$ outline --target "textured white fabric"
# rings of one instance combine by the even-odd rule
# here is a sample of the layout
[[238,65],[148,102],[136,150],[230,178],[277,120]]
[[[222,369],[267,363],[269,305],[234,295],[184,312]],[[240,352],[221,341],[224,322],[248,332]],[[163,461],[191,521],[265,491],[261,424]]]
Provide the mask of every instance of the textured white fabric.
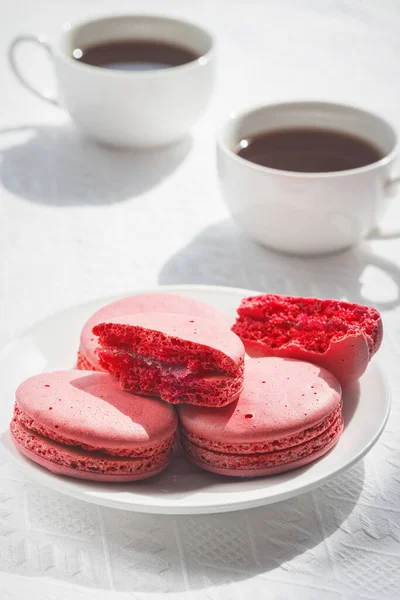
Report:
[[[393,409],[384,435],[367,457],[348,472],[312,493],[270,507],[219,516],[173,517],[148,516],[99,508],[58,495],[27,480],[0,452],[0,600],[113,600],[159,598],[167,591],[172,599],[240,600],[246,597],[286,600],[394,600],[400,598],[400,373],[400,240],[369,241],[353,251],[323,259],[303,259],[280,256],[254,245],[234,227],[220,199],[215,172],[214,134],[221,120],[234,108],[283,99],[313,98],[349,102],[377,111],[400,128],[400,15],[397,0],[264,0],[247,2],[211,0],[136,0],[69,0],[65,2],[10,0],[0,5],[0,186],[1,346],[35,321],[70,305],[159,283],[200,283],[238,286],[283,293],[330,296],[374,304],[384,314],[385,340],[379,355],[393,390]],[[203,23],[217,34],[219,49],[219,78],[211,108],[190,139],[172,149],[144,153],[108,151],[81,139],[62,112],[27,94],[15,81],[6,64],[6,47],[17,32],[53,32],[63,21],[112,10],[168,12]],[[31,47],[20,53],[32,78],[46,80],[45,57]],[[400,203],[396,198],[386,220],[387,228],[400,228]]]

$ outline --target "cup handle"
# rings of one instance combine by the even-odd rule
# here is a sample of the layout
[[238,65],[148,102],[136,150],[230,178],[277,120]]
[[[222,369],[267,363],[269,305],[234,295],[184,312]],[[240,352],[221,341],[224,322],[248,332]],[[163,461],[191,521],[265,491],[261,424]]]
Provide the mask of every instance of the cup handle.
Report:
[[49,45],[45,36],[25,35],[19,35],[11,43],[8,52],[9,63],[14,74],[23,86],[38,97],[54,105],[59,106],[59,102],[55,92],[46,88],[41,90],[32,85],[27,81],[22,73],[16,57],[16,53],[18,46],[24,43],[34,43],[38,44],[45,49],[52,61],[53,59],[53,54],[50,45]]
[[385,185],[386,193],[391,196],[397,195],[396,194],[396,190],[392,188],[395,188],[399,183],[400,185],[400,176],[396,176],[388,180]]
[[[384,230],[378,226],[368,234],[367,239],[370,240],[386,240],[395,239],[400,237],[400,229]],[[396,195],[396,188],[400,183],[400,176],[396,176],[392,178],[387,180],[385,184],[385,188],[386,194],[392,197]]]

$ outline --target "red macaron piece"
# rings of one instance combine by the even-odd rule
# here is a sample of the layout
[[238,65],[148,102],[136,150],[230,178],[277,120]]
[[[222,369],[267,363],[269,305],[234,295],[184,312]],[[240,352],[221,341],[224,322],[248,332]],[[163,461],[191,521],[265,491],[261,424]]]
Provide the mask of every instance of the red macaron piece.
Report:
[[95,325],[117,317],[139,313],[160,312],[193,315],[215,320],[227,324],[230,328],[230,322],[220,311],[203,302],[186,296],[162,293],[144,293],[125,297],[104,306],[90,317],[83,327],[81,334],[77,362],[77,369],[102,371],[102,367],[100,366],[96,352],[98,347],[97,338],[93,335],[92,330]]
[[242,340],[249,355],[253,357],[270,356],[293,358],[312,362],[331,371],[343,385],[359,378],[365,371],[371,358],[379,348],[382,340],[383,330],[381,316],[375,309],[357,304],[335,300],[326,300],[266,294],[243,299],[238,309],[238,317],[232,329]]
[[178,407],[182,445],[190,461],[204,469],[218,474],[236,477],[252,477],[276,474],[306,465],[325,454],[336,444],[343,429],[341,387],[337,379],[328,371],[310,363],[289,359],[270,357],[246,361],[244,388],[238,400],[226,407],[215,409],[185,405]]
[[161,472],[169,463],[177,427],[177,417],[172,407],[156,399],[139,396],[132,403],[132,396],[122,391],[116,381],[109,374],[76,370],[45,373],[29,378],[17,388],[13,419],[10,426],[13,441],[22,454],[54,473],[87,480],[121,482],[143,479]]
[[241,392],[243,384],[244,347],[241,341],[226,325],[212,320],[192,316],[154,312],[142,314],[129,315],[96,325],[93,329],[93,333],[98,336],[100,349],[98,355],[101,367],[119,379],[123,389],[137,394],[156,395],[168,402],[176,404],[187,403],[208,406],[223,406],[235,400]]

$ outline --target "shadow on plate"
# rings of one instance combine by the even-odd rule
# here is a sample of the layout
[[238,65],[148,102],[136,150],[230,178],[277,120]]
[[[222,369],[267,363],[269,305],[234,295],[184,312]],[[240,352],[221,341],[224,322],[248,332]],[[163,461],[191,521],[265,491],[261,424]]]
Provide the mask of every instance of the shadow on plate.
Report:
[[347,385],[343,389],[342,397],[343,403],[343,415],[345,423],[345,427],[349,424],[353,417],[357,409],[359,403],[360,395],[360,383],[357,381]]
[[0,154],[0,179],[4,188],[13,194],[36,203],[61,207],[68,206],[111,204],[139,196],[158,184],[172,173],[185,159],[192,147],[192,139],[189,137],[178,143],[160,148],[141,150],[122,150],[105,147],[86,139],[70,124],[56,126],[27,124],[19,127],[0,129],[0,138],[10,142],[7,147],[2,141],[3,149]]
[[[227,220],[208,227],[164,264],[159,277],[159,284],[201,284],[239,287],[281,294],[345,299],[352,302],[373,304],[378,310],[396,308],[400,303],[400,270],[394,263],[373,253],[370,244],[366,242],[355,248],[330,256],[304,258],[279,254],[253,242],[238,229],[233,221]],[[363,281],[366,270],[371,267],[377,269],[390,279],[393,297],[386,301],[377,301],[371,302],[364,296]]]

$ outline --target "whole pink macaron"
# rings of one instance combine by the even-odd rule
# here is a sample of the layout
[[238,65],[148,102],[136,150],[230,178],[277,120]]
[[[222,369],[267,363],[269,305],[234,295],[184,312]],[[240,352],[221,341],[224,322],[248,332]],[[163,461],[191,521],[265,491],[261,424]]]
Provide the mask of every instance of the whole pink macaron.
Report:
[[245,382],[243,391],[238,400],[226,407],[215,409],[185,405],[179,406],[179,413],[182,444],[189,459],[200,468],[220,474],[237,477],[249,477],[271,475],[303,466],[319,458],[335,445],[343,429],[341,390],[338,380],[329,372],[310,363],[290,359],[272,358],[251,359],[245,362]]
[[156,399],[139,396],[134,398],[121,390],[117,382],[108,374],[89,371],[74,370],[45,373],[29,378],[17,388],[13,419],[10,426],[12,438],[17,447],[25,456],[54,473],[89,480],[120,482],[143,479],[159,473],[168,465],[177,427],[177,417],[172,407]]
[[82,329],[77,361],[77,369],[102,371],[96,352],[98,347],[97,339],[91,331],[96,324],[125,315],[130,315],[138,313],[144,313],[157,312],[183,314],[197,316],[212,319],[231,327],[231,323],[221,312],[205,303],[185,296],[161,293],[145,293],[126,297],[111,303],[103,307],[91,316]]
[[235,400],[241,392],[243,384],[244,347],[240,339],[224,324],[220,324],[214,320],[189,315],[153,312],[119,317],[97,325],[93,329],[93,333],[99,337],[99,348],[98,353],[100,365],[119,380],[123,389],[138,394],[155,395],[170,403],[176,404],[184,402],[206,406],[223,406]]

